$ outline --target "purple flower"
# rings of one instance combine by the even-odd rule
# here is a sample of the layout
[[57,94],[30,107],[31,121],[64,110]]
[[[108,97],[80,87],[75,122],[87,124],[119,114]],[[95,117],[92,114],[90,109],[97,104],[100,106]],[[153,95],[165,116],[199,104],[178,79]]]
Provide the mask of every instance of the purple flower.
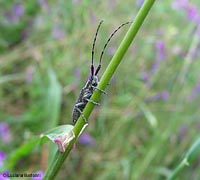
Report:
[[150,79],[150,74],[149,73],[144,71],[144,73],[143,71],[140,75],[141,80],[145,82],[145,83],[149,81]]
[[95,142],[93,138],[87,133],[83,133],[80,137],[79,140],[80,144],[88,146],[95,146]]
[[167,91],[162,91],[161,94],[161,99],[164,100],[168,100],[169,98],[169,92]]
[[137,7],[139,8],[143,5],[144,1],[145,0],[137,0],[136,3]]
[[159,64],[158,62],[154,61],[152,65],[151,70],[152,72],[156,72],[158,70]]
[[153,101],[164,100],[165,101],[169,99],[169,92],[165,90],[165,91],[160,92],[153,95],[154,96],[147,97],[147,99],[145,100],[149,101]]
[[24,13],[24,8],[22,4],[15,4],[13,7],[14,13],[16,17],[20,18]]
[[165,45],[164,41],[160,40],[158,40],[157,42],[156,40],[155,46],[156,54],[156,58],[152,65],[151,70],[152,72],[156,72],[159,67],[160,63],[160,61],[165,59],[166,54]]
[[4,152],[0,151],[0,168],[3,166],[3,162],[6,158],[6,156]]
[[10,12],[6,12],[5,15],[9,21],[14,23],[18,21],[19,21],[20,17],[24,15],[24,6],[21,4],[15,4],[12,6],[12,10]]
[[178,0],[172,3],[172,7],[175,9],[183,9],[187,14],[188,19],[192,21],[194,21],[198,24],[200,24],[200,15],[198,11],[197,6],[193,4],[187,0]]
[[[32,180],[42,180],[44,175],[43,171],[38,171],[34,173],[35,177],[32,178]],[[36,178],[36,176],[37,176],[37,177]]]
[[11,137],[9,127],[7,123],[3,122],[1,123],[0,124],[0,139],[2,139],[4,143],[9,143],[11,141]]
[[197,7],[194,5],[190,3],[190,4],[187,5],[185,9],[187,13],[188,18],[189,20],[193,20],[196,21],[199,14],[198,13]]
[[156,101],[160,99],[161,98],[161,94],[159,93],[157,93],[150,98],[155,101]]
[[55,25],[53,28],[52,33],[53,37],[60,40],[64,38],[65,37],[65,33],[61,28],[59,25]]
[[156,54],[158,55],[156,55],[158,60],[162,60],[165,59],[166,54],[166,50],[164,41],[160,40],[156,41],[155,48],[156,46]]

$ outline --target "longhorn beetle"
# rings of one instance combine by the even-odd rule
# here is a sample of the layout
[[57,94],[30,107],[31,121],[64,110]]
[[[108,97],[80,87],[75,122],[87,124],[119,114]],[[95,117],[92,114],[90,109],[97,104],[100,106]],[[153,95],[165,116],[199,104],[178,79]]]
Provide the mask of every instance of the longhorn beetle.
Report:
[[81,90],[78,98],[73,109],[72,115],[73,123],[75,124],[80,116],[80,114],[87,124],[87,120],[85,117],[83,113],[83,110],[88,102],[90,102],[96,105],[100,105],[99,103],[95,102],[89,98],[92,96],[92,95],[95,89],[98,90],[103,93],[106,94],[106,92],[96,87],[98,86],[99,81],[97,76],[99,71],[101,67],[102,59],[105,49],[113,36],[120,28],[132,22],[127,22],[122,24],[113,31],[111,35],[110,35],[103,48],[101,53],[98,67],[94,71],[94,50],[97,37],[100,27],[103,22],[103,19],[99,24],[96,31],[93,42],[92,49],[92,60],[90,70],[90,76],[85,85]]

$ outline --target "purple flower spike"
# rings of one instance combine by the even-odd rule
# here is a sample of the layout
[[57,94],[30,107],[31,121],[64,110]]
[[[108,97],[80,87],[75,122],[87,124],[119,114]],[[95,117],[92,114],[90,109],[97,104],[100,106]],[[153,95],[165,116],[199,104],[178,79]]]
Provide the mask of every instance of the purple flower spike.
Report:
[[[35,177],[32,178],[32,180],[42,180],[44,175],[43,171],[38,171],[34,173]],[[36,176],[37,176],[37,177],[36,178]]]
[[3,122],[1,123],[0,124],[0,139],[2,139],[4,143],[9,143],[11,141],[11,137],[9,127],[7,123]]
[[153,62],[151,69],[152,72],[156,72],[159,66],[158,62]]
[[188,4],[188,6],[186,8],[187,15],[189,20],[196,20],[198,16],[198,11],[196,6],[192,4]]
[[169,98],[169,92],[167,91],[163,91],[161,94],[161,98],[164,100],[168,100]]
[[18,21],[19,21],[20,17],[24,15],[24,6],[21,4],[14,4],[11,11],[10,12],[6,12],[5,14],[7,18],[9,21],[14,23]]
[[162,60],[165,59],[166,55],[166,50],[164,41],[160,40],[158,40],[155,45],[156,49],[157,57],[158,60]]
[[146,98],[147,101],[153,101],[164,100],[165,101],[169,99],[169,92],[165,90],[166,91],[162,91],[160,94],[160,92],[155,94],[152,96]]
[[180,9],[184,10],[187,14],[187,16],[190,21],[194,21],[195,23],[199,25],[200,23],[200,15],[198,11],[197,6],[193,4],[187,0],[176,0],[176,1],[172,3],[172,7],[175,9]]
[[161,98],[161,94],[159,93],[158,93],[153,96],[152,97],[153,100],[156,101],[160,99]]
[[95,146],[95,142],[93,138],[87,133],[83,133],[80,137],[79,140],[80,144],[88,146]]
[[14,13],[16,17],[20,18],[24,13],[24,8],[22,4],[15,4],[13,7]]
[[149,73],[144,71],[144,73],[143,71],[140,75],[141,80],[145,82],[146,84],[150,79],[150,74]]
[[0,168],[3,166],[3,162],[6,158],[6,156],[4,152],[0,151]]

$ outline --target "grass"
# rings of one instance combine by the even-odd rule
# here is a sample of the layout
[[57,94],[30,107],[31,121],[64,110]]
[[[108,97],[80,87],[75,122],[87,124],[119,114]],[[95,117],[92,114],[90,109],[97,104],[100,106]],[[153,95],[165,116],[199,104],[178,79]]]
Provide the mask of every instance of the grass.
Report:
[[[199,74],[198,48],[199,42],[195,34],[196,26],[195,22],[187,19],[187,15],[184,9],[178,10],[172,9],[172,1],[157,1],[130,49],[129,50],[107,89],[108,95],[102,96],[100,107],[96,107],[90,118],[89,125],[86,130],[95,142],[96,146],[83,145],[81,141],[77,143],[58,176],[59,179],[89,179],[163,179],[169,177],[171,170],[175,169],[182,160],[187,151],[199,136],[199,94],[198,90]],[[136,15],[138,8],[135,2],[131,1],[124,3],[120,1],[75,1],[71,2],[61,1],[55,2],[49,1],[48,5],[35,5],[29,1],[23,3],[26,16],[22,16],[19,22],[7,24],[1,15],[0,23],[15,37],[8,35],[2,36],[0,44],[1,48],[0,63],[0,95],[1,99],[0,106],[0,120],[9,124],[11,139],[8,143],[0,143],[0,150],[6,153],[7,160],[4,164],[3,169],[9,168],[9,172],[35,172],[39,170],[46,170],[48,159],[48,146],[44,145],[33,146],[34,140],[39,134],[59,124],[70,124],[72,108],[81,88],[84,84],[89,72],[93,35],[100,20],[105,19],[97,41],[95,64],[97,64],[100,52],[107,38],[116,26],[131,19]],[[118,46],[127,29],[124,29],[113,39],[104,57],[101,75],[112,57],[113,52]],[[179,179],[200,179],[198,158],[196,161],[179,173]],[[19,28],[28,30],[28,36],[17,43],[15,39],[19,33]],[[159,41],[164,42],[164,58],[156,46]],[[8,2],[0,7],[5,11],[9,11],[14,3]],[[196,0],[192,3],[198,7],[200,3]],[[188,57],[188,66],[184,65]]]

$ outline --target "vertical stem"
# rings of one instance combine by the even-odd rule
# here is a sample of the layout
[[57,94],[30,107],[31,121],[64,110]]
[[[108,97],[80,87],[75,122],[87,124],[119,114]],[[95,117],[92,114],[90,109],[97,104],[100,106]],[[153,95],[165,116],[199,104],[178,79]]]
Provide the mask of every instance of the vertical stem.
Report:
[[[99,83],[98,88],[104,90],[109,82],[114,73],[122,60],[123,57],[128,49],[130,45],[144,21],[148,13],[153,5],[155,1],[156,0],[146,0],[143,5],[139,11],[132,24],[116,52],[107,68],[104,73]],[[45,180],[54,179],[54,178],[58,172],[62,164],[68,155],[74,143],[78,137],[78,136],[84,127],[85,123],[81,116],[80,116],[73,130],[75,135],[75,139],[72,140],[66,150],[63,154],[59,152],[57,152],[52,163],[49,166],[43,179]],[[92,111],[94,107],[94,104],[90,103],[88,103],[85,108],[83,112],[87,120]],[[93,101],[97,102],[101,96],[101,92],[97,91],[95,91],[91,98]]]

